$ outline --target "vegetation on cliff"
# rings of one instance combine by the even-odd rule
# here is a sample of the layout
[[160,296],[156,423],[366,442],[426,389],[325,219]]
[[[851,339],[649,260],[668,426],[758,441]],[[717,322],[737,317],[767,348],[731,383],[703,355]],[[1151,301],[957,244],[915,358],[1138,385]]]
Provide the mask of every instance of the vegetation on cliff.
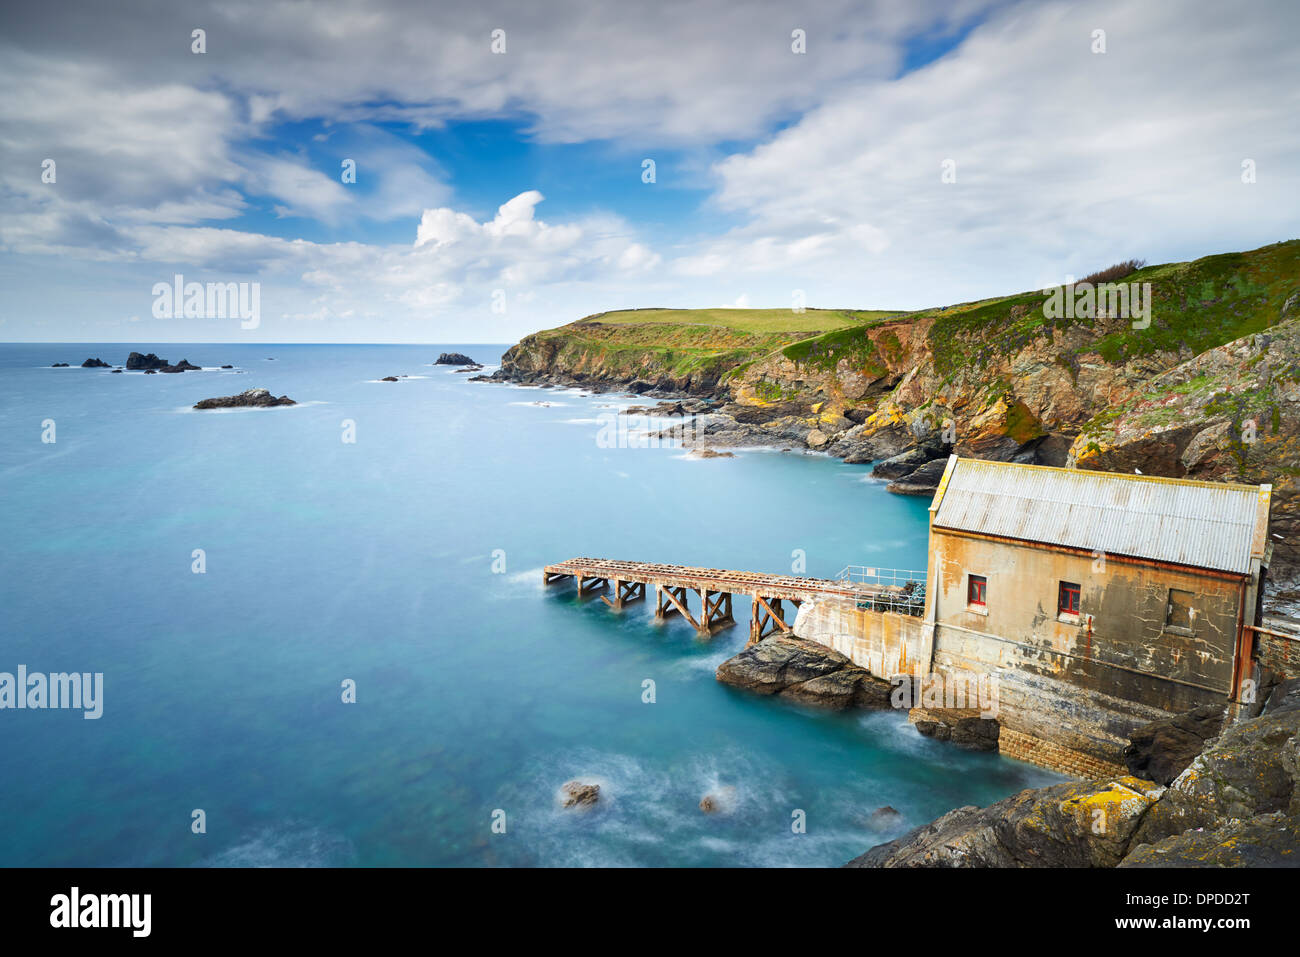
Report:
[[[798,443],[857,462],[879,461],[909,450],[922,450],[914,482],[903,476],[897,488],[923,491],[933,483],[925,463],[951,452],[980,458],[1274,484],[1278,540],[1300,538],[1300,239],[1245,252],[1225,253],[1187,262],[1145,266],[1133,260],[1098,274],[1119,284],[1034,291],[908,313],[834,310],[635,310],[601,314],[527,337],[507,353],[497,378],[529,382],[555,381],[705,395],[727,402],[706,424],[712,444]],[[1062,299],[1095,294],[1096,308],[1048,308]],[[1300,554],[1283,550],[1282,561],[1300,565]]]

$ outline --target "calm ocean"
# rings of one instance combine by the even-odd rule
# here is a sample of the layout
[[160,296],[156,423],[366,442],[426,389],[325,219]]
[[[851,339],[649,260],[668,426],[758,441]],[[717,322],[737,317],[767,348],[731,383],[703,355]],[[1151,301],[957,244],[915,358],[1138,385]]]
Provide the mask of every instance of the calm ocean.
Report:
[[[0,710],[0,865],[835,865],[961,804],[984,804],[1060,777],[996,755],[974,754],[920,737],[899,713],[824,714],[738,692],[716,683],[713,668],[745,645],[747,606],[737,605],[738,626],[705,643],[680,619],[658,627],[645,604],[619,614],[540,580],[543,564],[584,555],[788,573],[799,549],[812,576],[831,576],[848,563],[924,568],[927,501],[890,495],[860,467],[801,453],[745,452],[732,459],[689,461],[676,449],[601,449],[598,416],[633,399],[475,383],[431,362],[445,349],[497,363],[502,346],[32,345],[0,345],[0,672],[103,672],[103,717],[85,721],[80,711]],[[76,368],[87,356],[122,365],[131,350],[228,370],[149,375]],[[261,386],[299,401],[293,408],[192,412],[195,401]],[[560,810],[557,789],[575,776],[602,784],[602,806],[588,815]],[[730,813],[706,816],[696,805],[709,791],[734,795]],[[902,821],[873,830],[872,812],[890,804]],[[356,704],[341,702],[344,680],[356,681]],[[794,811],[806,812],[806,834],[791,833]],[[190,829],[195,808],[206,814],[206,834]],[[642,703],[644,680],[655,681],[656,702]],[[496,810],[505,811],[506,834],[492,832]],[[345,419],[354,423],[355,443],[343,442]],[[192,571],[201,548],[207,571]]]

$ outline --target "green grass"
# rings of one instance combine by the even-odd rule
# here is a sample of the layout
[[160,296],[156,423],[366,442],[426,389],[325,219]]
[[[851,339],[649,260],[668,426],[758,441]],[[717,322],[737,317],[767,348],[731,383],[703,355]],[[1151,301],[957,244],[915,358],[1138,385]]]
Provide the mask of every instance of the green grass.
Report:
[[788,308],[772,309],[736,309],[722,308],[700,309],[663,309],[656,308],[607,312],[586,317],[575,324],[598,323],[604,325],[653,325],[700,326],[763,335],[786,333],[819,333],[855,326],[898,313],[879,310],[846,310],[808,309],[798,314]]

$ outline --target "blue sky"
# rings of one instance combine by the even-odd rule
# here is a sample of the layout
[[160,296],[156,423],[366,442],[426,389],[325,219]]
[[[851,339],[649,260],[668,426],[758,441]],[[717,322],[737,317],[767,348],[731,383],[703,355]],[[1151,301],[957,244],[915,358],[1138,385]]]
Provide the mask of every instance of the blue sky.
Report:
[[[1,339],[116,341],[507,341],[602,310],[641,306],[788,306],[799,293],[810,306],[911,309],[1038,287],[1130,257],[1165,262],[1294,238],[1297,218],[1300,76],[1295,4],[1258,3],[1249,18],[1205,0],[1156,5],[1113,2],[754,3],[744,7],[708,0],[596,9],[581,3],[479,4],[471,11],[405,0],[368,4],[229,1],[164,7],[89,3],[6,9],[0,37],[0,161]],[[258,282],[262,309],[254,327],[225,319],[156,317],[154,286],[179,274],[196,283]],[[357,161],[356,183],[340,181],[343,159]],[[642,182],[643,160],[655,161],[655,183]],[[204,28],[204,51],[193,51],[193,29]],[[496,29],[505,30],[505,52],[491,48]],[[46,160],[55,161],[55,181],[41,179]]]

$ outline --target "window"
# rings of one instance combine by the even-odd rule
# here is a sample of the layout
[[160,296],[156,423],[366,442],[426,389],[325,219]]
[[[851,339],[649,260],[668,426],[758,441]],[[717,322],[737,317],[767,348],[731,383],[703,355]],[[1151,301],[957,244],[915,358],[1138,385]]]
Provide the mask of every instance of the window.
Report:
[[1193,629],[1193,622],[1195,614],[1192,604],[1194,596],[1192,592],[1176,589],[1170,589],[1167,608],[1166,627],[1171,630],[1177,630],[1190,634]]
[[986,594],[987,586],[986,577],[973,575],[968,575],[968,604],[982,608],[986,607]]
[[1058,600],[1058,615],[1068,615],[1077,617],[1080,613],[1080,584],[1062,581],[1059,585]]

